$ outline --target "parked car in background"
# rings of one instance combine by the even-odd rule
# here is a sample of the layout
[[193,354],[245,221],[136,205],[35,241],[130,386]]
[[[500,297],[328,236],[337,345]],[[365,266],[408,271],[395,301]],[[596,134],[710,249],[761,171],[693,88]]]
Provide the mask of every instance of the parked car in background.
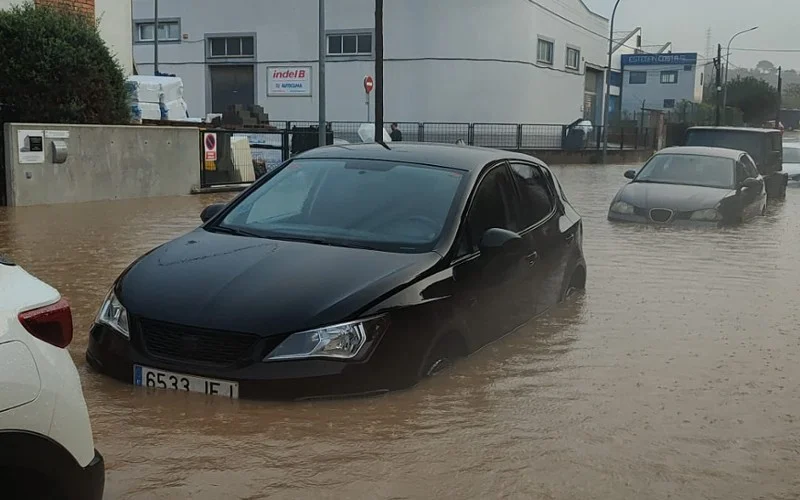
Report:
[[78,373],[67,348],[73,336],[71,308],[55,289],[37,279],[0,255],[0,373],[0,499],[38,499],[97,500],[102,499],[104,487],[104,464],[102,456],[94,449],[91,427]]
[[684,140],[684,146],[699,146],[725,148],[746,152],[755,162],[759,173],[763,176],[766,193],[769,199],[784,199],[786,194],[786,188],[788,181],[788,175],[782,171],[782,131],[773,129],[736,127],[690,127],[686,132]]
[[759,173],[751,157],[746,152],[720,148],[696,147],[673,147],[659,151],[637,172],[633,170],[626,171],[624,176],[632,181],[621,188],[610,204],[608,218],[612,220],[661,224],[684,223],[720,225],[738,223],[764,214],[766,207],[766,196],[763,178]]
[[299,155],[258,181],[228,205],[212,205],[202,212],[203,226],[148,253],[129,267],[111,288],[92,329],[86,358],[97,370],[135,385],[231,397],[299,398],[372,393],[408,387],[513,330],[585,286],[586,266],[582,249],[582,219],[568,201],[553,173],[541,162],[526,155],[482,148],[397,142],[386,145],[364,144],[318,148]]
[[784,143],[783,148],[783,170],[788,176],[790,181],[800,181],[800,143]]

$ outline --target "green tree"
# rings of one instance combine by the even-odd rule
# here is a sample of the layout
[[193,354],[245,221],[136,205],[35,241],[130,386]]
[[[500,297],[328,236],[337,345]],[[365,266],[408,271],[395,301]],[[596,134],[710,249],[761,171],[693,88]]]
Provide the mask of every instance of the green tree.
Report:
[[743,113],[743,118],[746,123],[755,124],[774,118],[777,110],[778,97],[777,90],[765,81],[752,77],[737,78],[728,82],[728,105],[737,108]]
[[80,14],[45,6],[35,7],[30,3],[0,11],[0,102],[3,121],[21,121],[25,122],[121,124],[130,122],[130,111],[124,73],[102,40],[94,23]]
[[800,84],[795,83],[787,85],[783,88],[782,97],[782,108],[800,109]]

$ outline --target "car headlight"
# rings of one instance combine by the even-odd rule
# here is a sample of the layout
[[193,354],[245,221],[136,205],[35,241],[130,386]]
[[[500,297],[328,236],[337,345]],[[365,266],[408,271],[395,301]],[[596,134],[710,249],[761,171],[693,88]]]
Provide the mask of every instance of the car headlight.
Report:
[[355,357],[368,345],[374,343],[385,330],[388,324],[388,319],[385,315],[321,328],[292,334],[287,338],[265,357],[264,361],[316,358],[351,359]]
[[690,220],[697,221],[710,221],[712,222],[721,220],[721,215],[717,209],[706,209],[694,211],[690,216]]
[[95,323],[105,324],[123,335],[127,338],[130,338],[129,325],[127,312],[118,299],[112,290],[106,297],[99,311]]
[[618,201],[611,206],[611,211],[619,214],[630,215],[634,214],[635,208],[634,206],[626,202],[622,201]]

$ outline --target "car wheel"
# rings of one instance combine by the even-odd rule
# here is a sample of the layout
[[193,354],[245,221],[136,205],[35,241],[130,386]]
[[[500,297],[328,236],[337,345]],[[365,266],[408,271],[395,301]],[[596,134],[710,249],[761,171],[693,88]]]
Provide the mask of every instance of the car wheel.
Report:
[[420,372],[420,378],[426,378],[431,377],[452,367],[456,360],[466,355],[466,349],[461,338],[456,334],[450,334],[440,338],[429,352],[422,365]]
[[46,500],[64,500],[68,497],[59,491],[59,489],[50,481],[33,471],[15,467],[0,472],[4,491],[2,498],[12,500],[25,500],[29,499]]
[[586,277],[586,271],[582,266],[578,266],[573,272],[567,285],[564,290],[562,301],[566,300],[577,292],[579,292],[585,289]]

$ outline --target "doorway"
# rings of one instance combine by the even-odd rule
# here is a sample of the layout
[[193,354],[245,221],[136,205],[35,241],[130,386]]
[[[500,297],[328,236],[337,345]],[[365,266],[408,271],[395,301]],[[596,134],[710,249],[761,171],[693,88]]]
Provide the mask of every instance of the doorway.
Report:
[[213,65],[209,67],[211,90],[211,113],[224,113],[231,105],[242,105],[246,107],[255,105],[255,70],[254,65]]

